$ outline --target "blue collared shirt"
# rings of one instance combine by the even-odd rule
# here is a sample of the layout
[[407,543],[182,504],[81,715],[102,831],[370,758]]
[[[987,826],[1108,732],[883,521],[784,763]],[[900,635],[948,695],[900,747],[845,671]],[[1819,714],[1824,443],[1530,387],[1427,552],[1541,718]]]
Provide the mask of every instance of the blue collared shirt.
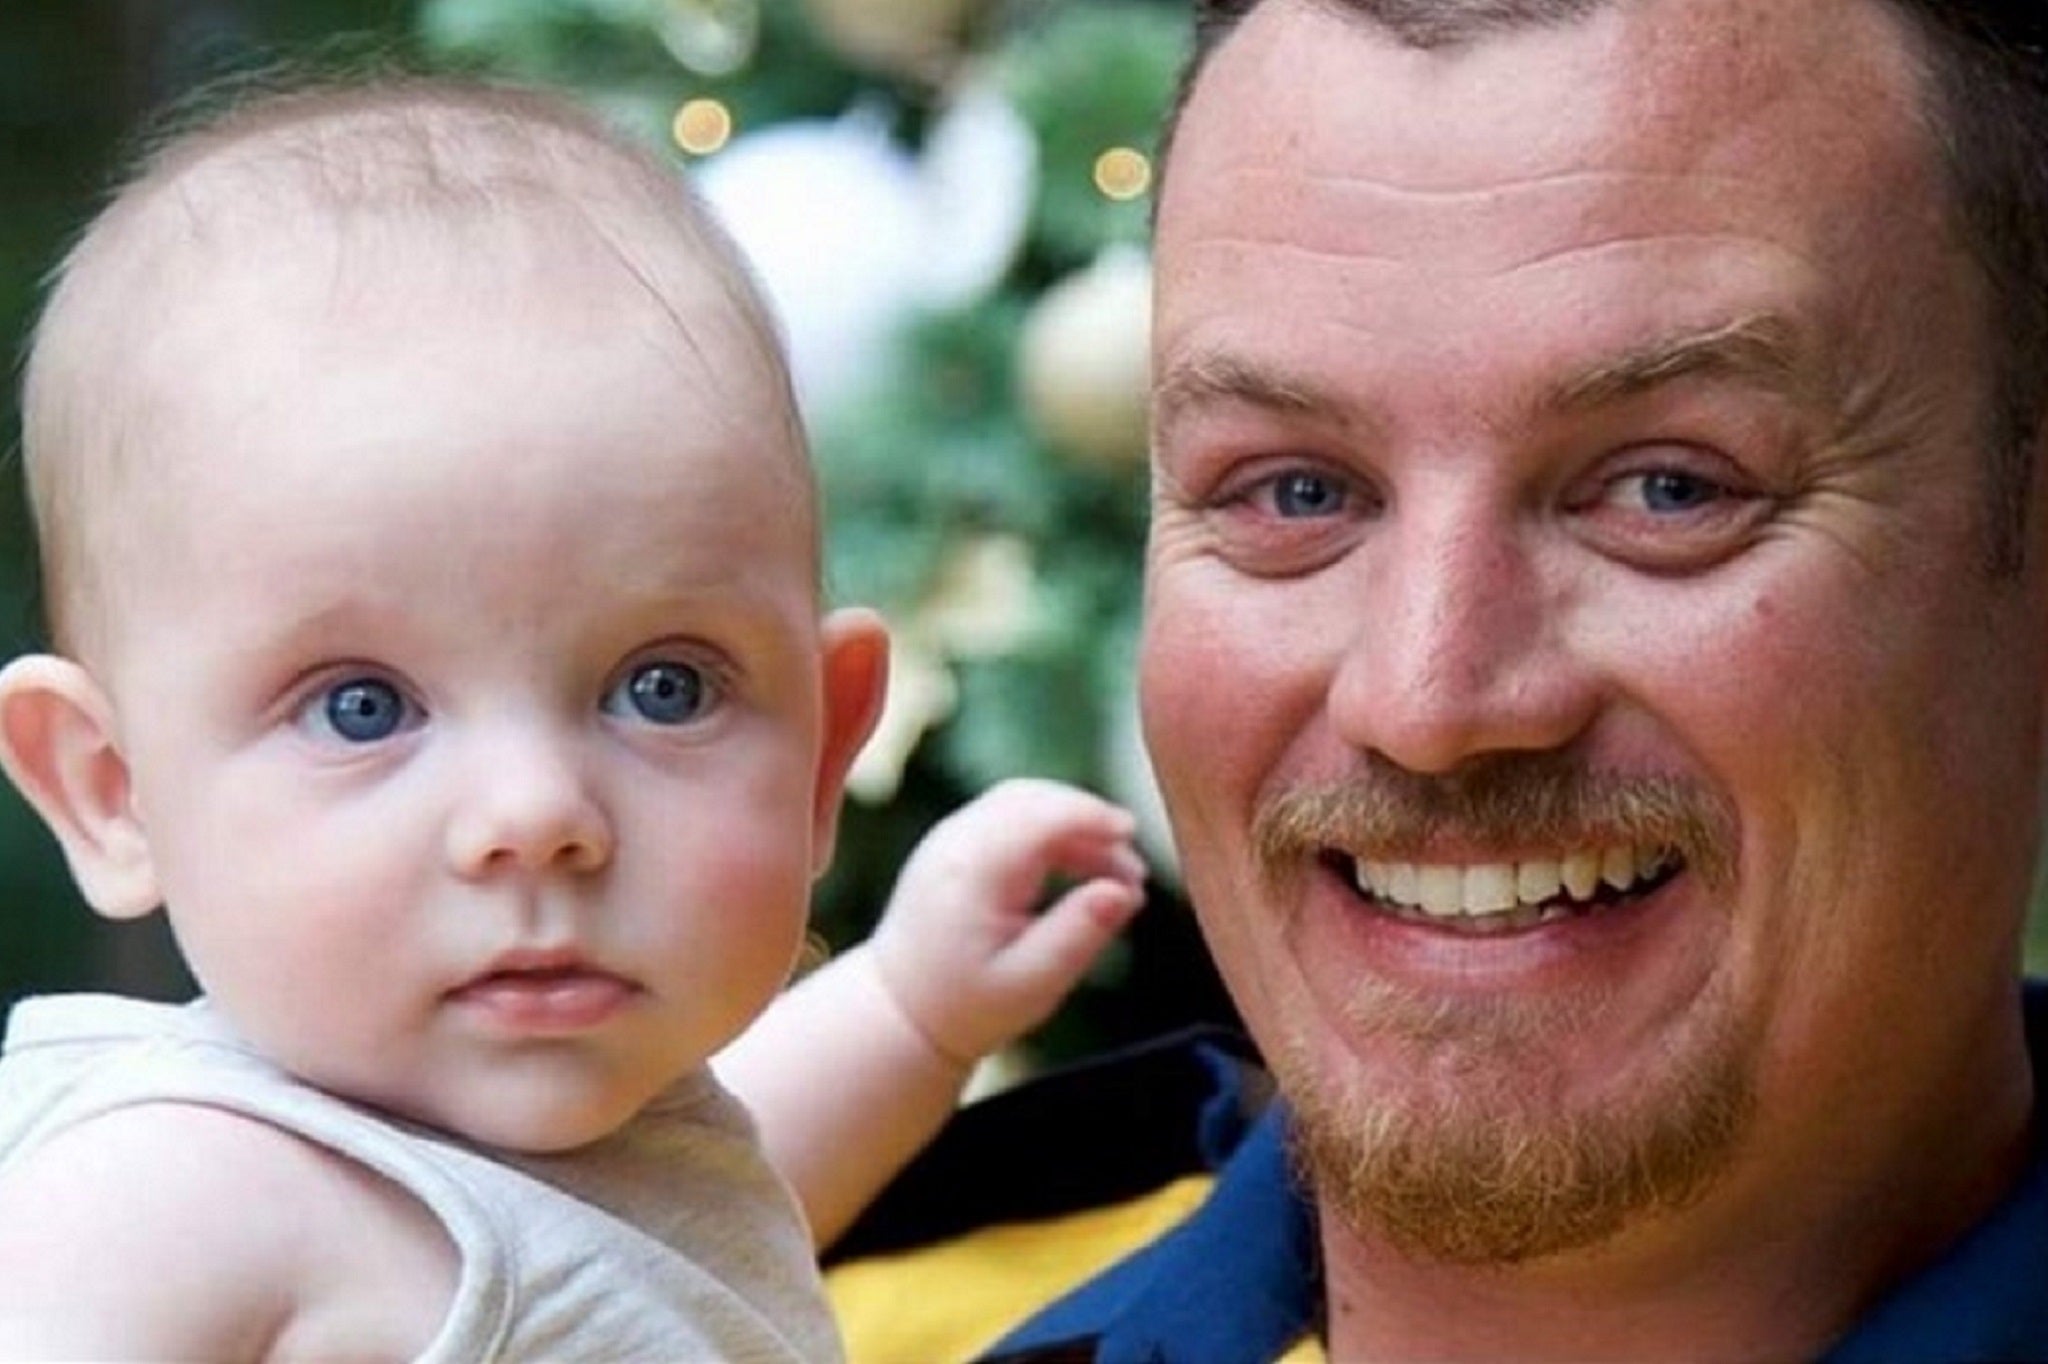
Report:
[[[1049,1306],[998,1343],[987,1359],[1093,1359],[1099,1364],[1238,1364],[1273,1360],[1319,1324],[1323,1295],[1313,1207],[1291,1172],[1282,1114],[1276,1104],[1230,1153],[1206,1202],[1176,1229]],[[2029,1037],[2035,1068],[2036,1114],[2032,1152],[2018,1184],[2000,1205],[1936,1262],[1894,1289],[1822,1357],[1826,1364],[1955,1364],[2048,1359],[2048,1126],[2041,1114],[2048,1077],[2048,989],[2030,987],[2026,998]]]

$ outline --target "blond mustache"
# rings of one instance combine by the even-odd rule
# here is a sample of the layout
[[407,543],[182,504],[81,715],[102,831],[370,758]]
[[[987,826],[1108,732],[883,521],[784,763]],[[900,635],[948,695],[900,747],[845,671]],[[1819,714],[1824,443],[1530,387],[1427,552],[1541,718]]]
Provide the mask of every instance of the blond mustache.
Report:
[[1445,842],[1510,851],[1629,845],[1670,848],[1711,887],[1732,885],[1736,856],[1736,823],[1730,804],[1704,782],[1666,775],[1638,776],[1595,772],[1568,754],[1496,754],[1455,773],[1439,776],[1411,772],[1369,755],[1358,772],[1340,783],[1295,788],[1263,803],[1253,825],[1254,854],[1269,881],[1295,874],[1304,859],[1332,850],[1379,860],[1426,860]]

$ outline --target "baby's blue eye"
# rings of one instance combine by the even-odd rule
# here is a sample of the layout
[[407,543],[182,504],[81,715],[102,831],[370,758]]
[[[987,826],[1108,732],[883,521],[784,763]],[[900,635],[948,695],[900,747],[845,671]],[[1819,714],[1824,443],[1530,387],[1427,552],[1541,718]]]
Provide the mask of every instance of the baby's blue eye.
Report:
[[329,689],[320,700],[325,727],[346,742],[361,744],[375,743],[389,737],[403,727],[408,717],[408,707],[404,695],[390,683],[375,678],[358,678],[343,682]]
[[709,703],[711,689],[702,669],[689,664],[672,661],[658,661],[637,666],[618,684],[606,701],[605,709],[614,713],[631,713],[657,725],[682,725],[698,717]]

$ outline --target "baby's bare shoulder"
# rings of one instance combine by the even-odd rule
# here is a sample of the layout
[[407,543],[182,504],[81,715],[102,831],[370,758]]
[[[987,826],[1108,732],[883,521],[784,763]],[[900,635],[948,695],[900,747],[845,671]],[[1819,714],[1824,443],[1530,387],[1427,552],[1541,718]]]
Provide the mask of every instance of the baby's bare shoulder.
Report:
[[234,1360],[334,1357],[344,1341],[347,1354],[386,1357],[411,1357],[428,1344],[453,1294],[457,1258],[444,1233],[418,1200],[357,1164],[273,1126],[226,1110],[186,1103],[150,1103],[117,1110],[67,1129],[0,1173],[0,1358],[196,1358]]

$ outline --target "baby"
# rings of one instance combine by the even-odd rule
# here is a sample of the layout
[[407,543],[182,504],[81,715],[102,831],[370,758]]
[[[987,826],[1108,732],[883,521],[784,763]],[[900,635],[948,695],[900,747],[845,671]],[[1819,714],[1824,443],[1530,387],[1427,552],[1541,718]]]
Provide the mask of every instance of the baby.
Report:
[[[87,901],[115,919],[165,910],[205,998],[182,1009],[97,996],[30,1000],[14,1011],[0,1073],[0,1356],[32,1359],[831,1360],[839,1355],[798,1208],[708,1063],[779,994],[802,937],[810,883],[829,858],[843,779],[880,706],[887,640],[872,614],[821,608],[815,490],[776,338],[731,248],[662,163],[543,95],[424,80],[270,96],[162,147],[67,259],[38,330],[24,381],[24,449],[56,649],[0,670],[0,762],[53,830]],[[877,936],[781,998],[760,1031],[720,1062],[828,1238],[938,1125],[973,1059],[1042,1018],[1137,906],[1141,873],[1122,811],[1049,783],[1013,783],[947,821],[911,862]],[[1080,883],[1042,917],[1031,908],[1052,874]]]

